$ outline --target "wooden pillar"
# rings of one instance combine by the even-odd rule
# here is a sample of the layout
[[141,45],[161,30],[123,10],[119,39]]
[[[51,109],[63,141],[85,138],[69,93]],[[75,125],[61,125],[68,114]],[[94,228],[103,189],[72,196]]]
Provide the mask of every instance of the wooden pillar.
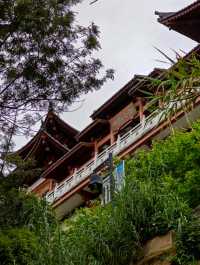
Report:
[[94,143],[94,154],[96,155],[98,151],[97,140],[95,140]]
[[141,98],[138,98],[139,112],[140,122],[142,122],[145,117],[144,112],[144,102],[143,98],[139,97]]
[[111,146],[115,141],[114,132],[110,129],[110,136]]
[[49,190],[52,191],[54,187],[54,181],[55,180],[51,179],[50,180]]

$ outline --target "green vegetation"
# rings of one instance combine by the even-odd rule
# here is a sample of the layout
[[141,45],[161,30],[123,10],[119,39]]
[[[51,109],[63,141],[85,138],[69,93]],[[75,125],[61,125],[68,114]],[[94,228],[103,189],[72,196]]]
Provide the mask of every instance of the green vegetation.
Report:
[[42,119],[42,111],[46,112],[48,108],[48,103],[53,102],[55,110],[59,112],[68,110],[69,106],[73,103],[81,96],[90,92],[100,89],[106,81],[113,78],[113,69],[105,70],[101,61],[95,54],[100,48],[99,36],[100,34],[98,27],[93,23],[87,26],[82,26],[78,24],[75,11],[76,5],[81,4],[82,0],[33,0],[0,0],[0,107],[0,124],[1,128],[0,149],[5,154],[4,144],[8,142],[9,150],[6,149],[6,153],[10,150],[10,142],[13,135],[27,135],[35,132],[31,130],[36,122]]
[[21,265],[48,264],[56,264],[49,262],[53,254],[51,244],[51,239],[56,230],[58,225],[50,207],[43,201],[38,199],[34,195],[27,194],[22,184],[24,180],[31,177],[35,174],[38,174],[38,170],[32,170],[31,168],[33,164],[32,161],[27,161],[26,163],[22,162],[17,164],[21,166],[7,177],[1,178],[0,185],[0,264],[5,265]]
[[[180,106],[186,112],[193,107],[194,103],[200,95],[199,85],[200,83],[199,72],[200,74],[200,56],[194,52],[182,58],[180,55],[176,54],[178,61],[171,67],[167,70],[158,78],[155,79],[149,78],[149,88],[154,92],[145,92],[149,98],[154,99],[155,103],[157,109],[159,104],[156,104],[156,102],[162,101],[164,103],[161,108],[165,111],[167,115],[174,114]],[[165,58],[171,59],[167,55]],[[154,94],[156,90],[156,95]],[[161,52],[161,54],[165,54]]]
[[[197,216],[193,214],[193,209],[200,205],[200,197],[199,193],[200,183],[200,123],[196,122],[190,132],[177,132],[166,140],[153,143],[151,152],[141,151],[134,157],[130,158],[126,161],[126,180],[122,191],[115,195],[113,203],[103,207],[98,204],[91,208],[79,210],[69,219],[65,220],[61,229],[46,203],[21,191],[16,187],[1,184],[1,208],[4,209],[4,214],[0,216],[1,229],[0,236],[0,264],[21,264],[36,265],[44,264],[53,265],[57,264],[82,265],[128,265],[131,259],[136,262],[143,257],[142,247],[146,241],[158,235],[164,234],[171,230],[176,231],[177,254],[172,261],[175,265],[184,265],[193,264],[200,259],[200,222]],[[7,199],[2,200],[3,193]],[[8,199],[10,207],[6,207]],[[15,178],[19,175],[15,173]]]
[[[195,123],[191,132],[178,132],[164,141],[154,143],[150,152],[141,151],[134,158],[130,158],[126,163],[126,183],[122,192],[116,195],[113,205],[109,205],[103,208],[97,207],[90,209],[85,209],[78,213],[75,219],[70,222],[69,230],[66,233],[67,245],[73,246],[76,245],[75,252],[71,251],[72,264],[90,264],[88,260],[92,260],[91,264],[128,264],[131,256],[135,262],[142,257],[142,247],[146,241],[158,235],[164,234],[170,230],[175,230],[177,233],[177,245],[178,249],[177,254],[173,261],[174,264],[188,264],[198,258],[197,254],[200,249],[200,245],[194,244],[199,242],[198,236],[195,236],[195,231],[191,227],[197,227],[198,222],[192,215],[192,208],[195,208],[200,202],[199,194],[200,158],[199,152],[200,128],[200,123]],[[192,240],[196,250],[189,252],[187,246]],[[95,258],[97,263],[93,263]]]
[[197,264],[197,260],[200,260],[200,223],[199,219],[193,218],[193,220],[186,221],[184,224],[183,223],[181,229],[177,234],[176,245],[177,253],[176,257],[174,259],[174,264],[188,265],[189,264]]

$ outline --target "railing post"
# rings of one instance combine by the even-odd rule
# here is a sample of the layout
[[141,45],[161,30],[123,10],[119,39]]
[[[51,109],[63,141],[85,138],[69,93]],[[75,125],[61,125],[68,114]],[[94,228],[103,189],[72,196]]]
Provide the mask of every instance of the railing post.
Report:
[[76,181],[77,169],[78,168],[75,168],[72,178],[72,186],[75,186]]
[[142,128],[144,128],[146,124],[146,118],[144,114],[141,121]]
[[121,139],[120,135],[118,135],[116,143],[116,151],[117,153],[120,152],[120,145]]
[[98,154],[99,153],[95,152],[94,161],[94,170],[97,166],[97,158]]
[[115,188],[115,181],[113,173],[113,157],[112,153],[109,153],[109,159],[108,157],[109,161],[109,167],[110,183],[110,195],[111,201],[113,200]]
[[54,199],[57,198],[57,190],[58,184],[56,183],[54,190]]
[[[75,186],[77,186],[80,182],[91,174],[91,172],[95,170],[99,165],[103,163],[110,158],[110,162],[111,160],[111,156],[113,155],[117,155],[127,147],[128,145],[133,143],[138,140],[138,138],[155,126],[156,124],[160,122],[159,118],[162,113],[155,115],[157,113],[152,113],[152,114],[146,117],[144,116],[140,123],[124,135],[121,138],[119,134],[116,141],[116,142],[112,147],[112,145],[105,150],[99,154],[95,152],[93,160],[91,160],[80,168],[77,171],[76,167],[72,176],[71,175],[72,180],[69,182],[73,183],[69,186],[67,180],[64,184],[64,188],[58,189],[58,187],[62,187],[56,183],[55,187],[53,191],[53,198],[52,202],[57,198],[58,198],[62,195],[63,191],[67,192]],[[110,184],[113,187],[110,189],[113,189],[114,184],[114,179],[111,179]],[[110,171],[110,176],[111,174],[111,169]],[[111,196],[112,198],[112,193]]]
[[109,147],[107,148],[106,149],[106,161],[108,157],[109,158],[110,151]]

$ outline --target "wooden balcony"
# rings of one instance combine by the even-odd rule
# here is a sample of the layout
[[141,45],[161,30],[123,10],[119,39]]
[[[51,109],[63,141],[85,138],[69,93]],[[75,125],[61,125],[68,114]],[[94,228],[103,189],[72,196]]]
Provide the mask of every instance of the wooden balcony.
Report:
[[157,110],[147,117],[144,121],[133,128],[121,137],[118,137],[117,141],[102,152],[93,159],[88,162],[71,176],[61,183],[62,184],[57,185],[53,191],[47,194],[46,198],[49,203],[53,203],[60,198],[65,194],[71,191],[81,183],[87,179],[90,175],[108,159],[109,153],[111,153],[115,156],[118,155],[141,138],[147,133],[160,124],[163,120],[165,118],[162,112],[160,112]]

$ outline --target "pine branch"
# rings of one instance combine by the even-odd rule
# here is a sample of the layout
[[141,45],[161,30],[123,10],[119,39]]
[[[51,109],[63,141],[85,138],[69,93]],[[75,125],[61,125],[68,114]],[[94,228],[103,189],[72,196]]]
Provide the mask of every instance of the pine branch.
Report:
[[91,2],[90,5],[91,5],[97,2],[99,0],[95,0]]

